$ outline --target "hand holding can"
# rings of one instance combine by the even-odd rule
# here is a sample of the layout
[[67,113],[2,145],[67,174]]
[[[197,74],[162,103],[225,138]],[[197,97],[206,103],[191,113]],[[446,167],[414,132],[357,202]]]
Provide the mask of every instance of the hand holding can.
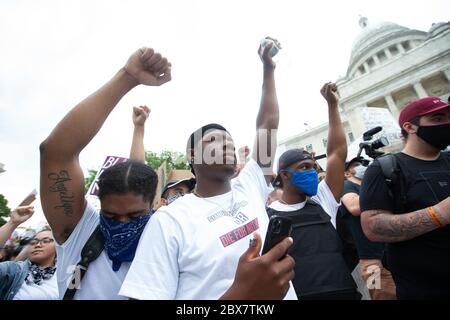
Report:
[[265,49],[267,45],[271,44],[272,46],[269,52],[269,56],[272,57],[273,57],[278,53],[281,48],[281,47],[280,43],[276,40],[272,38],[268,37],[267,37],[261,40],[261,47],[263,51]]

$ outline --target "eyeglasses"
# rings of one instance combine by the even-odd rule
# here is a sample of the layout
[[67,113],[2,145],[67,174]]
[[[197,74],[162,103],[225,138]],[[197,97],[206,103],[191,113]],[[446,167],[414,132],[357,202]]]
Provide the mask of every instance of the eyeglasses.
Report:
[[46,237],[47,238],[39,239],[33,239],[28,243],[33,246],[34,246],[38,244],[38,243],[42,243],[42,244],[46,245],[54,241],[53,239]]

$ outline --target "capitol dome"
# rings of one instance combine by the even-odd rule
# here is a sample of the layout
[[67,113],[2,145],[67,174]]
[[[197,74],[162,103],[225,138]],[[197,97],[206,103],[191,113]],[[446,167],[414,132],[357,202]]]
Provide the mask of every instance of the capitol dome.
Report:
[[428,38],[433,38],[441,34],[450,29],[450,22],[441,22],[439,23],[433,23],[429,31],[428,32]]
[[[362,65],[367,61],[371,68],[373,64],[369,57],[379,53],[381,59],[375,58],[377,60],[384,60],[384,57],[390,58],[396,55],[397,51],[393,50],[392,54],[386,53],[385,49],[390,47],[399,43],[405,43],[404,51],[411,49],[411,44],[407,43],[412,40],[416,45],[420,42],[425,40],[427,36],[427,33],[422,31],[410,29],[391,22],[384,22],[372,25],[370,25],[367,18],[361,16],[359,23],[362,29],[360,33],[353,42],[348,70],[347,71],[347,77],[352,77],[356,75],[361,75],[370,71]],[[357,71],[359,67],[360,72]]]

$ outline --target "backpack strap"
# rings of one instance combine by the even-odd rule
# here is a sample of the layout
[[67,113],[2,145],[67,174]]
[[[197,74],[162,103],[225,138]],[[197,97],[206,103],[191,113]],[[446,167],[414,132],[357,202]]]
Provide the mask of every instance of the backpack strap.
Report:
[[92,261],[96,260],[103,250],[105,241],[99,225],[98,225],[84,246],[81,252],[81,259],[76,266],[73,272],[71,280],[68,286],[64,295],[63,300],[73,300],[74,296],[76,292],[80,287],[81,282],[87,270],[89,265]]
[[[397,169],[398,171],[396,158],[391,154],[388,154],[384,156],[376,159],[379,163],[381,167],[385,180],[391,190],[392,185],[396,184],[398,176],[397,175]],[[392,196],[392,193],[390,189],[390,192],[390,196]]]
[[[394,154],[388,154],[383,156],[376,159],[380,165],[382,171],[386,182],[389,188],[389,197],[393,200],[395,204],[398,209],[403,210],[407,203],[406,187],[405,183],[404,178],[398,165],[398,161]],[[398,198],[394,194],[394,189],[398,190]]]

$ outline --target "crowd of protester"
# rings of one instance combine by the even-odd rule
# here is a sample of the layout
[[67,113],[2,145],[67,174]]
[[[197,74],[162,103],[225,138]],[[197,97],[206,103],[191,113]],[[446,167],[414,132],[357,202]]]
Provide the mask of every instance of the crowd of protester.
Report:
[[[9,240],[10,248],[4,246],[16,228],[32,216],[33,206],[21,206],[12,211],[10,219],[0,230],[1,259],[0,266],[0,300],[39,299],[241,299],[360,300],[362,293],[354,278],[355,271],[360,274],[372,300],[450,298],[450,160],[447,148],[450,142],[450,104],[437,97],[425,97],[409,103],[400,112],[399,122],[405,145],[401,152],[377,158],[367,167],[361,157],[347,159],[347,144],[339,110],[339,97],[335,83],[324,83],[320,92],[328,108],[329,128],[325,172],[312,154],[302,149],[286,150],[278,160],[276,173],[273,169],[280,113],[276,92],[272,46],[281,47],[276,39],[268,38],[267,45],[260,45],[258,52],[262,65],[262,88],[260,108],[255,118],[254,147],[242,147],[237,154],[231,133],[220,124],[211,123],[198,128],[188,137],[177,137],[186,141],[186,156],[194,178],[167,181],[160,192],[160,208],[152,208],[157,191],[158,175],[145,162],[144,142],[145,124],[152,111],[146,106],[133,107],[132,115],[134,128],[129,161],[117,164],[105,170],[99,178],[100,211],[85,199],[84,178],[79,156],[96,135],[122,98],[137,86],[161,86],[171,80],[171,62],[153,49],[144,47],[134,52],[114,77],[72,109],[58,124],[40,146],[41,164],[41,205],[49,226],[25,239]],[[261,256],[261,251],[269,221],[274,216],[290,218],[293,232]]]

